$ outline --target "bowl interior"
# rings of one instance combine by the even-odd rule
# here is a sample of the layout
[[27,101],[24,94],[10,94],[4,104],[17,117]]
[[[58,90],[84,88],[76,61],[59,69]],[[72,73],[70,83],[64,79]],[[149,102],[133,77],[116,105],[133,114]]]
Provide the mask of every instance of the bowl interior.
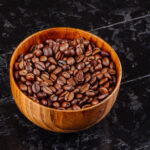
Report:
[[[79,37],[82,37],[95,43],[97,47],[101,48],[106,51],[110,53],[111,57],[111,58],[114,62],[116,66],[117,72],[117,82],[115,88],[111,94],[108,97],[98,104],[99,105],[105,101],[108,100],[115,90],[120,84],[121,79],[122,75],[122,70],[120,61],[116,53],[112,47],[99,37],[93,34],[79,29],[62,27],[57,27],[59,28],[52,28],[40,31],[28,37],[19,44],[15,50],[11,58],[10,65],[10,75],[12,78],[13,82],[15,82],[13,75],[13,66],[19,55],[26,52],[31,46],[35,44],[39,44],[43,42],[48,39],[54,39],[54,40],[59,38],[66,39],[75,39]],[[62,111],[64,110],[60,110],[58,111]],[[93,107],[97,106],[95,105],[96,106],[91,106]],[[45,106],[44,106],[42,107],[47,107]],[[50,108],[48,109],[53,109],[51,108]],[[89,109],[87,108],[86,108],[84,109]],[[90,106],[89,108],[91,108]],[[75,111],[74,109],[73,111]],[[17,87],[17,84],[16,85]]]

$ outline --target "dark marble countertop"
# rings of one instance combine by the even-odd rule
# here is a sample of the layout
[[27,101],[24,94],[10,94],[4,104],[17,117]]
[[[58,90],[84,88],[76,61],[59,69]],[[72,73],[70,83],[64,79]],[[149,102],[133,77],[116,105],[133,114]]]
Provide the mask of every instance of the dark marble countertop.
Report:
[[[0,0],[0,150],[82,150],[150,150],[150,1],[148,0],[89,0],[71,0],[50,0],[45,1],[21,0]],[[12,97],[9,84],[9,63],[11,55],[18,44],[26,37],[33,33],[43,29],[57,26],[63,26],[80,28],[91,32],[101,37],[109,43],[115,49],[119,56],[123,67],[123,77],[119,95],[115,104],[111,111],[106,118],[96,125],[85,131],[71,134],[61,134],[49,132],[39,128],[27,120],[19,111]]]

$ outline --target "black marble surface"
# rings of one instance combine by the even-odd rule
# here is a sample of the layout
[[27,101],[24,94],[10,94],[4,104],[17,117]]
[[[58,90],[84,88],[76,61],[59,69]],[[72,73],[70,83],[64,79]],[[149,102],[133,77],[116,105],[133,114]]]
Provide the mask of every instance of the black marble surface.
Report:
[[[21,0],[0,0],[0,150],[82,150],[150,150],[150,1],[148,0],[90,0],[92,1],[84,0],[77,1],[75,0],[50,0],[45,1]],[[9,63],[11,55],[16,47],[24,38],[37,31],[47,28],[58,26],[64,26],[80,28],[91,32],[101,37],[113,46],[120,58],[123,69],[123,78],[118,98],[116,103],[107,117],[98,124],[85,131],[71,134],[61,134],[49,132],[39,128],[30,122],[20,113],[15,104],[12,97],[9,84]]]

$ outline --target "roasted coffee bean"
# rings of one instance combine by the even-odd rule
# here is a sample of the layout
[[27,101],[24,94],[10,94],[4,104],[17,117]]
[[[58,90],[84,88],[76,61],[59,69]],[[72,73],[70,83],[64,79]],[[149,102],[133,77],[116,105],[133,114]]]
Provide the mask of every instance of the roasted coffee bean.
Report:
[[21,91],[26,92],[28,90],[26,85],[22,83],[20,84],[19,85],[19,86],[21,90]]
[[43,62],[37,62],[36,61],[35,66],[38,70],[44,71],[45,70],[45,66]]
[[86,95],[90,97],[91,97],[95,96],[95,92],[92,90],[88,90],[87,92],[86,90]]
[[19,73],[20,76],[25,76],[27,74],[27,70],[23,69],[25,70],[20,70]]
[[53,40],[49,39],[44,42],[30,47],[27,53],[21,54],[18,58],[14,64],[14,77],[17,82],[17,84],[21,91],[35,101],[42,104],[42,105],[50,107],[61,110],[75,110],[87,108],[97,104],[108,96],[112,92],[116,85],[117,79],[117,73],[115,64],[112,60],[109,53],[99,48],[91,41],[85,39],[81,37],[73,40],[59,39]]
[[98,99],[101,100],[107,97],[108,95],[108,93],[101,95],[98,96]]
[[34,49],[34,54],[38,57],[40,57],[42,54],[42,50],[38,49],[36,49],[35,51]]
[[47,57],[45,56],[41,56],[40,59],[41,62],[46,62],[47,61]]
[[48,87],[47,86],[43,86],[42,91],[49,95],[52,95],[53,91]]
[[34,83],[32,86],[32,90],[34,93],[38,93],[40,91],[40,87],[39,84]]
[[63,72],[62,75],[64,77],[67,79],[71,78],[70,77],[70,74],[67,72]]
[[47,94],[43,92],[39,92],[38,94],[37,92],[37,97],[40,99],[44,99],[47,95]]
[[72,108],[74,109],[72,110],[77,110],[81,109],[78,105],[74,104]]
[[92,100],[91,104],[94,105],[98,104],[100,102],[96,99],[95,99],[93,100]]
[[60,103],[56,101],[57,102],[53,102],[52,104],[54,108],[59,108],[60,107]]
[[46,99],[42,99],[41,102],[41,104],[47,106],[47,104],[48,104]]
[[108,91],[107,88],[103,87],[100,87],[99,90],[101,94],[105,94],[109,92]]
[[45,56],[49,56],[48,57],[53,55],[53,52],[51,48],[47,46],[46,45],[43,49],[43,52]]
[[26,79],[30,81],[34,81],[34,74],[32,73],[27,73],[26,75]]
[[73,57],[69,57],[67,60],[67,64],[69,65],[73,65],[75,63],[75,59]]
[[81,63],[78,63],[76,67],[77,67],[78,70],[82,70],[85,66],[85,63],[83,62],[79,62]]
[[68,43],[62,43],[60,46],[60,51],[63,52],[67,49],[68,49],[69,45]]

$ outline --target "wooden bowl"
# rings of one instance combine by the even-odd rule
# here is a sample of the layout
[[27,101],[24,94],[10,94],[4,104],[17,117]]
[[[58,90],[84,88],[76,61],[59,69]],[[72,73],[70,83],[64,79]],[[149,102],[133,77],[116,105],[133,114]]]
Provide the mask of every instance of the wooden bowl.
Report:
[[[29,120],[35,124],[40,127],[51,131],[58,132],[66,133],[75,132],[86,129],[90,127],[99,122],[106,116],[113,106],[119,91],[122,74],[122,70],[120,61],[116,53],[112,47],[103,40],[97,36],[85,31],[79,29],[62,27],[57,27],[59,28],[52,28],[41,31],[34,34],[28,37],[19,44],[12,55],[10,63],[10,83],[13,96],[16,103],[19,109]],[[32,100],[23,93],[18,87],[14,79],[13,74],[13,66],[18,56],[23,53],[27,51],[31,46],[35,44],[39,44],[50,38],[53,39],[61,38],[70,39],[75,39],[79,37],[83,37],[88,40],[90,40],[95,43],[98,47],[110,53],[112,59],[115,63],[117,71],[117,83],[114,90],[113,91],[109,96],[98,104],[94,106],[87,108],[79,110],[58,110],[44,106]]]

